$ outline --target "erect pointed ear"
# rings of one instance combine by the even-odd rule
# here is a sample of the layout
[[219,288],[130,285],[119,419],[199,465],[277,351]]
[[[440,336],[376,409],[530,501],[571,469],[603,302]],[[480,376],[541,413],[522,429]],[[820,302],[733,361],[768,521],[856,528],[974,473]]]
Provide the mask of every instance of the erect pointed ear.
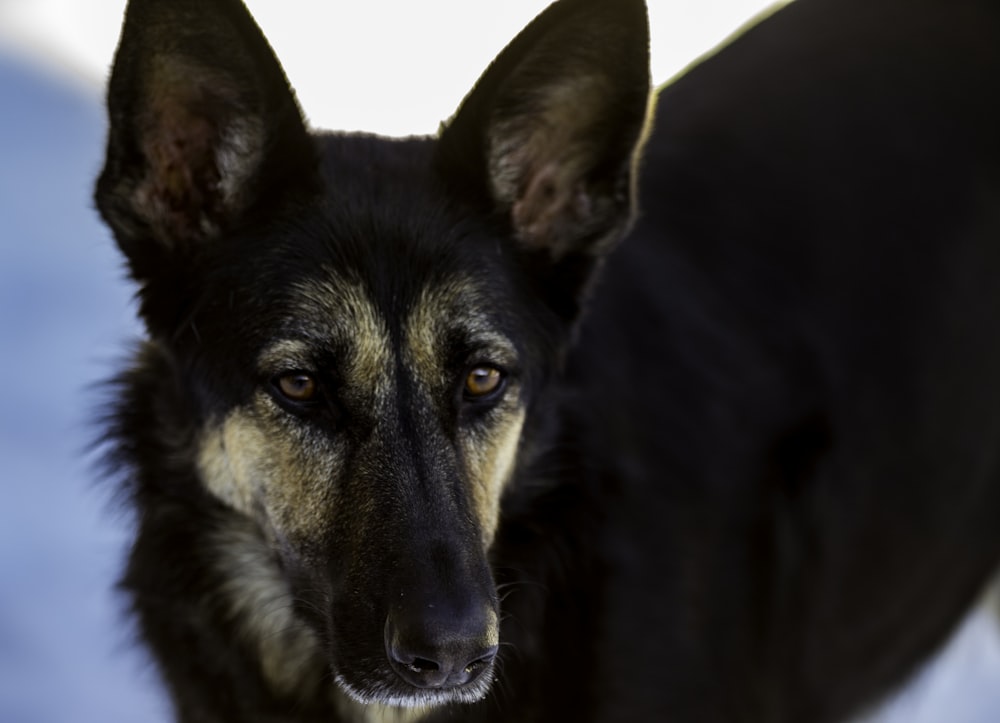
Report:
[[96,188],[96,203],[130,262],[134,277],[144,281],[157,272],[163,260],[192,254],[197,247],[271,207],[290,192],[314,184],[318,176],[316,151],[279,63],[248,11],[239,0],[130,0],[108,90],[109,129],[106,162]]
[[454,118],[443,128],[439,143],[439,161],[446,178],[459,178],[462,188],[479,196],[509,218],[514,233],[525,248],[546,253],[554,262],[574,253],[595,258],[607,252],[626,230],[633,210],[634,165],[646,118],[649,90],[648,22],[643,0],[559,0],[537,17],[497,58],[464,101]]

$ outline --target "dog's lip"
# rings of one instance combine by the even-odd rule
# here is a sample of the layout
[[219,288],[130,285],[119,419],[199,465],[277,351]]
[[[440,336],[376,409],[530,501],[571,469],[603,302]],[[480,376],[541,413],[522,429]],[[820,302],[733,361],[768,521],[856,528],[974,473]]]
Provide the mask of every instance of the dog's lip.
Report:
[[364,705],[379,705],[404,708],[427,708],[456,703],[474,703],[486,697],[492,687],[494,678],[495,660],[479,676],[465,684],[451,687],[436,687],[422,688],[414,686],[401,679],[395,672],[387,668],[374,675],[364,676],[360,684],[353,682],[342,672],[334,672],[334,679],[339,689],[355,702]]

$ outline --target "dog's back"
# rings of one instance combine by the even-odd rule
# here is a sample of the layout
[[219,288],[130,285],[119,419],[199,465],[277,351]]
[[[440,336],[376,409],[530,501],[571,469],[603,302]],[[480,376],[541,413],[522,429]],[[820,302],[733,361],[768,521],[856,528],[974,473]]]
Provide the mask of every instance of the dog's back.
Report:
[[[611,257],[585,328],[576,372],[589,382],[586,403],[603,416],[585,449],[605,455],[603,469],[613,469],[626,503],[613,512],[615,563],[608,587],[606,680],[619,695],[608,697],[607,720],[837,721],[901,680],[945,638],[997,568],[1000,533],[1000,181],[1000,10],[991,2],[799,0],[662,90],[642,163],[640,219],[624,245]],[[664,695],[629,696],[629,690],[662,690]]]

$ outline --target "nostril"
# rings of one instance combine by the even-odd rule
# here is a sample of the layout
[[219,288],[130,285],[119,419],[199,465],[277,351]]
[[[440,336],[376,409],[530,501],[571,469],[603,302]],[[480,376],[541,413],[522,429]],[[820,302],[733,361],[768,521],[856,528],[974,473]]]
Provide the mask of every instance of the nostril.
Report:
[[390,649],[389,654],[389,662],[399,676],[408,683],[418,688],[439,688],[448,685],[453,672],[440,662],[424,657],[415,657],[398,650]]
[[441,667],[437,662],[418,657],[414,659],[412,663],[406,664],[406,667],[413,672],[419,675],[420,674],[431,673],[439,671]]

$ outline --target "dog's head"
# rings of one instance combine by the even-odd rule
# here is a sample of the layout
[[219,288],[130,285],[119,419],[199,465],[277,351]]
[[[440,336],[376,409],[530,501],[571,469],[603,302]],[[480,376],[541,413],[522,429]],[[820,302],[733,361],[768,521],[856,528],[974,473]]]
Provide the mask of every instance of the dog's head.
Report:
[[239,0],[132,0],[109,89],[110,132],[105,169],[98,182],[97,202],[140,286],[141,311],[152,342],[170,362],[196,432],[186,449],[202,489],[260,532],[342,688],[359,701],[406,705],[477,699],[487,691],[498,646],[498,600],[488,563],[505,489],[516,480],[521,446],[541,389],[557,368],[589,281],[632,217],[634,161],[645,118],[648,88],[647,23],[641,1],[563,0],[549,8],[499,56],[437,138],[399,140],[308,133],[278,62]]

